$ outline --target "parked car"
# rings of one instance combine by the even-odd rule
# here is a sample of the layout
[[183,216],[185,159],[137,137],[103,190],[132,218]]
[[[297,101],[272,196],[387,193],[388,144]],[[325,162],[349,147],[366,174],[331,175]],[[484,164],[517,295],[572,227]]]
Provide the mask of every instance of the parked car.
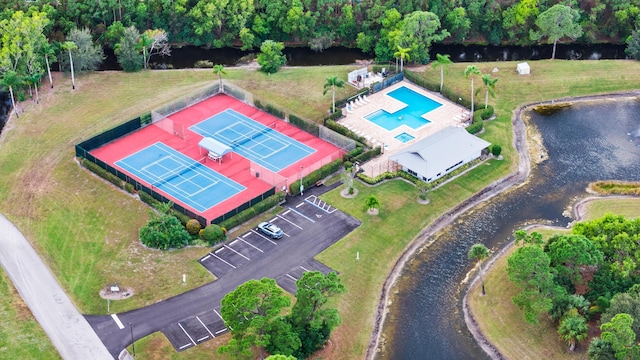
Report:
[[282,230],[277,226],[276,225],[269,222],[263,222],[258,225],[258,229],[263,233],[268,236],[274,239],[278,239],[282,238],[283,234]]

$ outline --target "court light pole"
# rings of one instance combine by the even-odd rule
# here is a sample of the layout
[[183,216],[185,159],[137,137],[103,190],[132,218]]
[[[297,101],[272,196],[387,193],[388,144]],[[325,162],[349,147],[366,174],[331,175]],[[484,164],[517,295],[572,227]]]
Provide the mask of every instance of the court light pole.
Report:
[[300,190],[301,196],[305,194],[303,194],[304,188],[302,174],[302,172],[303,166],[300,166]]
[[129,324],[131,332],[131,336],[132,350],[132,354],[134,358],[135,356],[135,344],[133,334],[133,326],[131,322],[127,323]]

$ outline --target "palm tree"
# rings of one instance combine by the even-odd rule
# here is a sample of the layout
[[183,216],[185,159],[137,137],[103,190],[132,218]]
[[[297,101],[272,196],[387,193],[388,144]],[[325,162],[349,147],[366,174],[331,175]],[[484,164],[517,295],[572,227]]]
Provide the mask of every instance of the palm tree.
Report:
[[484,281],[483,276],[482,261],[489,256],[489,252],[487,248],[484,244],[474,244],[470,249],[468,253],[468,258],[473,259],[477,261],[480,269],[480,274],[482,286],[482,295],[486,295]]
[[575,349],[576,343],[586,339],[588,336],[588,326],[584,317],[578,313],[577,309],[571,309],[563,318],[560,323],[557,331],[561,339],[565,340],[569,345],[569,351],[573,352]]
[[336,112],[335,111],[335,93],[336,87],[338,88],[342,88],[345,84],[344,80],[339,79],[337,76],[331,76],[333,77],[329,77],[324,85],[324,88],[323,95],[326,95],[327,91],[331,88],[332,96],[332,113]]
[[224,66],[220,64],[217,64],[213,66],[213,73],[219,77],[219,92],[222,92],[223,88],[222,79],[222,74],[226,74],[226,72],[224,70]]
[[45,58],[46,65],[51,88],[53,88],[53,84],[50,66],[49,59],[50,56],[53,62],[54,60],[55,62],[55,51],[54,46],[47,42],[46,42],[42,45],[41,49],[41,53]]
[[37,72],[32,74],[27,75],[25,79],[29,85],[30,87],[32,83],[34,86],[35,92],[35,96],[36,94],[35,100],[37,104],[39,103],[38,84],[41,79],[42,75],[42,74]]
[[380,203],[378,199],[373,195],[371,195],[365,199],[365,205],[367,209],[368,210],[372,210],[376,208],[380,207]]
[[18,75],[15,71],[11,70],[7,70],[2,77],[1,82],[2,86],[8,88],[10,93],[12,104],[13,109],[15,114],[18,119],[19,117],[16,106],[14,94],[13,87],[19,85],[21,81],[20,77]]
[[394,56],[398,58],[399,57],[401,61],[400,71],[403,72],[403,63],[405,59],[410,61],[409,51],[412,49],[408,48],[403,48],[399,45],[397,46],[398,50],[394,54]]
[[75,82],[74,71],[73,60],[71,51],[74,50],[78,49],[78,46],[72,41],[65,41],[61,46],[63,50],[67,50],[69,55],[72,83],[72,89],[75,89]]
[[480,70],[474,65],[468,65],[464,73],[466,78],[472,77],[471,78],[471,115],[473,118],[474,108],[474,79],[475,75],[480,75]]
[[[494,98],[495,96],[495,85],[498,80],[498,78],[492,79],[490,74],[483,74],[481,77],[486,90],[485,97],[485,110],[488,106],[488,100],[490,94]],[[479,88],[476,92],[476,96],[480,90]]]
[[450,55],[446,54],[447,55],[436,54],[436,59],[433,63],[433,66],[439,66],[440,68],[440,79],[441,77],[440,86],[440,93],[442,93],[444,75],[443,71],[445,66],[453,63],[450,59]]

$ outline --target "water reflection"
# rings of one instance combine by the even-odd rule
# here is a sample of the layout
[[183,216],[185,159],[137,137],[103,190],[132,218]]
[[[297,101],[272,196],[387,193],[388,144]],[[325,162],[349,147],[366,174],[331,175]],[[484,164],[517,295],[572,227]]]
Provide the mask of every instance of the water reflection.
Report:
[[467,258],[467,252],[471,245],[481,242],[490,248],[499,249],[509,242],[512,232],[526,223],[534,221],[566,226],[570,220],[563,216],[563,211],[578,197],[585,195],[585,188],[589,182],[601,179],[640,180],[640,138],[633,135],[640,134],[640,103],[634,100],[618,100],[599,103],[583,103],[551,116],[531,115],[531,121],[542,134],[550,159],[533,168],[528,184],[500,195],[468,212],[442,231],[435,243],[419,252],[403,271],[383,329],[384,352],[378,357],[388,359],[484,359],[489,358],[475,342],[466,327],[461,310],[461,299],[465,289],[460,285],[472,265]]

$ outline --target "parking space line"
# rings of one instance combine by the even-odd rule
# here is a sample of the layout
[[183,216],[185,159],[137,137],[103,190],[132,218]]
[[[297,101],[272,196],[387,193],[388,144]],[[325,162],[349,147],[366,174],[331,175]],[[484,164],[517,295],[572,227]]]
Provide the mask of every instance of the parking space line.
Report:
[[295,207],[297,208],[301,206],[304,205],[304,202],[302,202]]
[[250,246],[263,253],[264,251],[250,243],[242,239],[238,238],[241,241]]
[[297,214],[310,221],[310,222],[315,223],[315,221],[314,220],[299,212],[295,210],[290,208],[291,211],[293,211]]
[[206,325],[202,322],[200,318],[196,315],[196,318],[209,333],[212,337],[216,337],[213,334]]
[[286,275],[290,278],[294,280],[295,281],[297,281],[297,279],[289,274],[287,273]]
[[200,342],[204,340],[209,338],[209,335],[205,335],[205,336],[199,339],[197,339],[197,342]]
[[199,261],[203,262],[212,256],[208,254]]
[[219,318],[224,321],[223,317],[221,315],[217,310],[213,309],[214,313],[217,315],[218,315]]
[[250,235],[251,235],[252,232],[250,232],[252,231],[248,232],[242,236],[244,238]]
[[233,246],[236,242],[237,243],[238,240],[236,239],[230,243],[229,246]]
[[177,323],[179,326],[191,341],[195,346],[196,344],[193,339],[187,332],[184,328],[180,323],[180,322]]
[[190,343],[188,344],[186,344],[184,345],[179,348],[181,350],[187,347],[192,346],[194,345]]
[[311,271],[307,269],[302,266],[298,266],[305,271],[308,271],[306,272]]
[[241,256],[247,260],[249,260],[249,261],[251,260],[247,257],[238,252],[232,248],[228,246],[226,246],[224,247],[232,251]]
[[124,326],[117,315],[118,314],[111,314],[112,319],[116,322],[116,324],[119,328],[120,329],[124,329]]
[[210,253],[213,256],[226,264],[235,269],[237,268],[235,266],[231,264],[214,254]]
[[217,254],[222,251],[223,251],[225,247],[224,246],[220,248],[215,251],[214,253]]
[[216,334],[220,334],[221,333],[227,331],[227,328],[224,328],[216,332]]
[[278,215],[277,217],[285,221],[286,221],[302,230],[303,228],[294,223],[287,219]]
[[286,215],[291,211],[288,210],[286,211],[281,215]]
[[254,233],[258,235],[268,241],[275,245],[277,245],[277,243],[276,243],[270,239],[263,235],[259,233],[254,230],[250,230]]

